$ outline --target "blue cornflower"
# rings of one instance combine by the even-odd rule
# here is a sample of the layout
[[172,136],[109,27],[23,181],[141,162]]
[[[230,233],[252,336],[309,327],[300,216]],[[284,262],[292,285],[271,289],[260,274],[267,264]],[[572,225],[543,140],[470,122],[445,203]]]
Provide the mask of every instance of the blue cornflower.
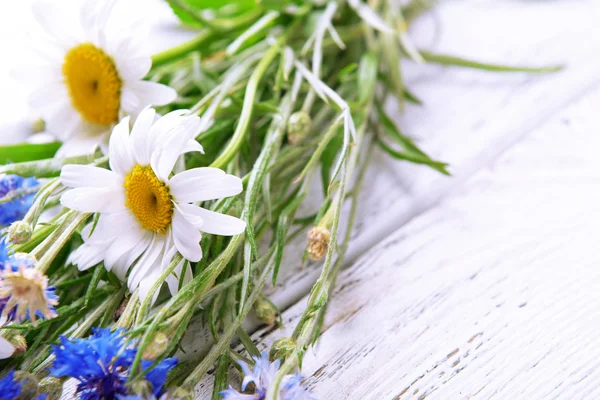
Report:
[[35,268],[35,259],[27,254],[19,253],[4,258],[6,254],[5,244],[2,240],[0,252],[0,322],[6,323],[12,321],[20,322],[24,319],[29,318],[35,326],[37,317],[49,319],[57,316],[55,306],[59,303],[53,286],[48,286],[48,279],[42,272]]
[[[232,388],[220,392],[224,400],[265,400],[268,389],[272,381],[280,366],[280,359],[270,363],[267,352],[263,352],[260,358],[254,356],[255,366],[253,371],[244,361],[238,361],[245,375],[242,383],[241,390],[245,391],[248,384],[252,382],[255,387],[255,394],[249,394],[240,393]],[[283,379],[280,388],[280,400],[316,400],[312,393],[301,385],[303,377],[297,373],[292,375],[286,375]]]
[[[124,335],[124,329],[119,329],[113,332],[105,328],[93,329],[93,333],[88,339],[78,339],[70,340],[61,335],[61,345],[53,346],[55,360],[50,370],[52,377],[72,377],[79,380],[78,391],[82,400],[104,400],[115,399],[129,395],[126,385],[130,369],[136,354],[136,349],[131,347],[129,341]],[[176,358],[169,358],[160,362],[145,378],[152,386],[154,396],[160,396],[169,371],[177,364]],[[142,361],[142,368],[148,368],[154,361]]]
[[35,189],[39,186],[39,182],[34,178],[23,178],[17,175],[4,175],[0,177],[0,199],[8,196],[12,196],[22,190],[27,193],[4,203],[0,203],[0,225],[5,226],[9,225],[13,222],[22,219],[31,207],[35,193]]
[[22,382],[15,379],[14,375],[14,371],[10,371],[7,376],[0,380],[0,400],[11,400],[15,398],[20,394],[21,390]]

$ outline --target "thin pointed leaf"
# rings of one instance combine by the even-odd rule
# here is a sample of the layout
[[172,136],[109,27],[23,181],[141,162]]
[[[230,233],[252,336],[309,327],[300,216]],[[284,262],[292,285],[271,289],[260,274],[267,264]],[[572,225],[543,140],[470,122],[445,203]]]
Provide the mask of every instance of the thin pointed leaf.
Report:
[[563,69],[563,66],[533,67],[510,66],[488,63],[484,63],[463,58],[448,55],[432,53],[424,50],[419,50],[420,53],[426,62],[448,66],[454,66],[478,69],[496,72],[515,72],[538,73],[550,73],[559,71]]

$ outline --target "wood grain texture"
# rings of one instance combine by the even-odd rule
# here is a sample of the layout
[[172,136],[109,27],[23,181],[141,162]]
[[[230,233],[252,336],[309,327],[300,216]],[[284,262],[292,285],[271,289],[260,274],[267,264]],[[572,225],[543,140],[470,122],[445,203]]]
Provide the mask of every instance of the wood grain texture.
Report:
[[[599,124],[600,90],[595,90],[557,115],[482,170],[438,205],[410,222],[358,259],[352,267],[342,273],[318,345],[305,356],[303,373],[308,376],[307,383],[322,399],[547,399],[594,399],[600,397],[600,340],[598,336],[600,313],[600,255],[597,251],[600,193]],[[285,330],[276,332],[260,331],[253,336],[265,349],[275,338],[290,333],[304,307],[304,299],[284,313]]]
[[[423,149],[434,157],[452,163],[454,176],[451,180],[421,167],[396,162],[380,154],[374,160],[361,201],[362,205],[348,259],[356,259],[420,213],[430,214],[429,209],[528,133],[598,84],[600,66],[599,3],[593,0],[531,1],[487,1],[442,1],[432,15],[418,22],[411,34],[421,47],[491,62],[536,65],[563,63],[569,68],[559,74],[537,77],[520,74],[496,74],[406,63],[404,71],[410,87],[425,103],[424,107],[409,106],[402,117],[391,103],[389,109],[398,119],[404,131],[416,138]],[[406,243],[396,237],[397,243],[384,250],[380,245],[378,252],[385,255],[361,260],[360,274],[340,285],[340,295],[351,305],[349,314],[333,309],[317,357],[308,355],[305,373],[312,374],[324,367],[308,381],[324,399],[335,399],[337,392],[348,398],[392,398],[408,387],[402,398],[418,398],[430,384],[438,386],[458,368],[450,366],[470,348],[479,346],[489,336],[479,335],[470,342],[461,336],[451,343],[460,350],[447,360],[439,354],[454,352],[429,333],[426,326],[413,326],[413,334],[395,337],[397,342],[361,342],[363,331],[349,328],[378,326],[380,315],[388,326],[401,331],[433,304],[441,307],[450,295],[443,293],[433,299],[411,292],[424,288],[403,284],[403,279],[422,281],[432,280],[429,285],[443,285],[436,275],[442,267],[426,266],[418,277],[416,270],[403,275],[384,275],[397,262],[389,253],[400,254],[406,259],[439,256],[460,258],[462,249],[473,270],[487,260],[473,251],[463,248],[457,236],[453,251],[431,246],[445,237],[459,235],[464,224],[477,222],[442,213],[419,228],[410,223],[403,235],[411,235],[412,251],[405,250]],[[31,22],[24,2],[17,2],[16,13],[5,13],[0,26],[0,47],[12,60],[0,66],[0,87],[4,93],[15,93],[0,103],[5,113],[0,120],[0,135],[12,135],[27,128],[25,98],[8,76],[9,69],[21,64],[22,41],[14,40],[14,32]],[[304,297],[319,272],[319,263],[300,268],[301,250],[305,242],[301,240],[287,252],[277,288],[267,291],[282,309],[292,306],[286,314],[288,329],[293,326],[291,320],[302,311]],[[190,32],[174,29],[175,20],[163,3],[153,1],[137,8],[153,25],[151,44],[158,50],[189,37]],[[389,348],[401,348],[400,359],[368,368],[369,362],[358,363],[340,352],[349,351],[355,340],[368,361],[379,355],[394,354]],[[210,343],[202,326],[195,325],[183,345],[188,355],[201,355]],[[430,343],[439,347],[441,353],[425,357],[429,364],[418,357],[425,342],[415,340],[421,330]],[[498,197],[484,199],[490,202],[487,213],[500,214],[506,198],[497,186]],[[513,254],[507,243],[479,243],[487,248],[489,260],[499,256],[493,249]],[[485,388],[496,388],[514,375],[496,379],[496,373],[488,372],[491,383]],[[475,234],[493,237],[502,233],[496,223]],[[379,298],[379,285],[392,284],[391,277],[398,280],[388,291],[389,300]],[[493,359],[507,359],[506,347],[492,347]],[[208,398],[209,377],[199,387],[198,398]],[[468,287],[472,296],[486,294],[479,282]],[[431,324],[450,310],[437,310],[427,321]],[[365,306],[380,300],[385,307],[376,312]],[[568,169],[554,181],[569,180],[572,170]],[[401,300],[405,307],[388,314],[394,304]],[[514,169],[515,184],[527,174]],[[398,392],[376,390],[391,384]],[[340,322],[354,321],[350,327],[336,324],[336,314]],[[355,384],[354,380],[362,382],[356,392],[346,383]],[[514,190],[510,176],[504,176],[506,186]],[[433,379],[435,372],[443,370],[445,378]],[[564,232],[556,228],[556,246]],[[461,319],[445,322],[449,330]],[[537,162],[547,161],[546,155],[538,153]],[[485,221],[486,214],[481,208],[478,221]],[[557,363],[551,373],[558,374],[562,367]],[[447,282],[448,287],[454,288],[460,280]],[[486,319],[487,323],[499,330],[493,319]],[[543,175],[542,180],[549,180],[554,175]],[[421,231],[430,232],[428,236],[418,236]],[[548,374],[535,370],[526,374]],[[440,225],[439,231],[431,231],[436,224]],[[590,169],[582,180],[590,179]],[[380,267],[371,273],[372,264]],[[342,331],[334,335],[338,325]],[[363,379],[371,374],[374,380]],[[437,388],[432,395],[441,395]]]

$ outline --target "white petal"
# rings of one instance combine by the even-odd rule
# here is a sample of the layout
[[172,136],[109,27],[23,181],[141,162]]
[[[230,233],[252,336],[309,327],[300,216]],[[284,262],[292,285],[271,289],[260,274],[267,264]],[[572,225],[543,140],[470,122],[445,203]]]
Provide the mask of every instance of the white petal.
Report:
[[188,110],[175,110],[163,116],[154,122],[150,130],[147,143],[148,149],[148,154],[151,154],[162,141],[181,121],[182,116],[188,112]]
[[146,236],[147,232],[137,227],[125,231],[121,234],[118,237],[110,246],[107,251],[104,260],[106,269],[110,271],[118,260],[128,251],[136,247]]
[[20,66],[10,71],[10,74],[12,78],[27,86],[32,85],[59,84],[63,81],[63,76],[59,66],[48,64],[43,65],[29,66]]
[[204,152],[203,148],[199,142],[194,139],[190,139],[186,145],[183,151],[184,153],[195,152],[199,152],[203,154],[204,154]]
[[112,171],[106,169],[88,165],[81,165],[69,164],[62,168],[60,177],[62,183],[66,186],[71,188],[90,187],[102,188],[112,186],[119,186],[123,184],[123,179]]
[[83,121],[79,113],[74,110],[67,98],[63,98],[59,95],[56,100],[55,107],[51,110],[40,110],[40,116],[46,121],[46,131],[50,132],[63,141],[70,139],[75,134],[81,134],[84,128]]
[[117,276],[120,280],[125,281],[129,269],[140,256],[151,244],[153,235],[151,234],[146,234],[143,239],[128,252],[118,259],[115,263],[112,270]]
[[134,266],[128,278],[128,286],[131,291],[134,291],[138,286],[140,282],[152,269],[160,267],[161,258],[159,257],[164,247],[164,239],[158,235],[154,235],[152,241],[144,253]]
[[103,34],[110,14],[116,2],[115,0],[105,0],[101,1],[93,0],[87,0],[80,9],[80,17],[82,26],[85,28],[91,41],[97,43],[101,41],[100,38]]
[[124,80],[129,81],[134,81],[143,79],[149,71],[152,65],[152,61],[150,57],[137,57],[139,58],[130,59],[123,61],[119,67],[119,73]]
[[120,121],[113,129],[109,144],[109,162],[111,169],[121,176],[125,176],[133,169],[135,162],[129,138],[129,125],[130,117],[128,116]]
[[200,119],[196,117],[191,116],[189,117],[181,118],[179,123],[174,128],[161,138],[159,143],[151,155],[151,164],[152,168],[156,174],[163,182],[167,181],[176,161],[180,155],[184,153],[186,147],[189,142],[190,138],[194,136],[200,123]]
[[56,103],[56,94],[61,92],[64,88],[63,82],[48,82],[43,86],[38,88],[30,94],[29,99],[29,103],[32,108],[37,109],[42,108],[42,109],[50,107],[50,108],[54,108]]
[[140,99],[134,91],[126,87],[124,87],[121,94],[120,105],[121,109],[128,113],[135,113],[142,107]]
[[184,216],[175,208],[172,224],[173,232],[173,238],[178,251],[182,254],[184,258],[193,262],[201,261],[202,256],[202,250],[200,245],[201,235],[197,228],[192,223],[188,222]]
[[125,209],[125,195],[123,187],[116,188],[77,188],[69,190],[62,195],[61,200],[61,204],[66,207],[75,210],[83,212],[92,212],[111,213],[123,210]]
[[36,19],[45,30],[59,41],[64,47],[72,47],[75,43],[75,39],[73,33],[67,31],[66,27],[69,25],[64,22],[64,16],[58,15],[56,4],[54,2],[46,1],[37,1],[32,8],[33,14]]
[[207,210],[198,206],[197,209],[194,211],[195,215],[203,219],[203,224],[200,228],[201,231],[212,234],[227,236],[231,236],[239,234],[245,230],[246,224],[243,220],[229,215],[222,214]]
[[63,139],[63,144],[57,152],[55,157],[59,158],[86,155],[93,154],[99,147],[103,152],[106,151],[108,139],[110,134],[110,129],[100,134],[86,134],[81,132],[68,138]]
[[166,85],[148,81],[139,81],[127,85],[140,99],[143,106],[150,105],[165,105],[171,103],[177,96],[177,92],[172,88]]
[[[138,290],[140,300],[143,301],[149,294],[150,290],[157,280],[162,272],[160,269],[156,268],[150,270],[147,275],[144,276],[139,283]],[[156,290],[153,296],[151,303],[152,304],[155,302],[159,294],[160,290]]]
[[107,246],[106,244],[91,244],[85,243],[71,253],[67,261],[69,263],[76,265],[79,270],[82,271],[86,270],[96,265],[102,261],[106,250]]
[[203,225],[204,221],[200,215],[200,212],[196,211],[201,207],[192,204],[178,203],[174,203],[176,207],[186,220],[194,226],[199,229]]
[[148,165],[150,162],[150,153],[148,153],[149,147],[147,144],[150,138],[150,131],[156,115],[155,110],[151,108],[145,108],[139,115],[136,120],[131,133],[131,141],[133,152],[138,164],[143,165]]
[[138,226],[140,225],[127,208],[123,210],[118,212],[101,214],[92,235],[90,237],[88,228],[91,228],[93,224],[91,223],[86,226],[82,232],[82,237],[86,243],[103,243],[109,245],[117,238],[120,233]]
[[5,359],[11,357],[15,350],[15,348],[9,341],[2,337],[0,337],[0,359]]
[[242,192],[243,188],[241,179],[235,176],[226,174],[222,171],[214,168],[204,167],[206,168],[196,168],[179,173],[172,177],[168,183],[171,193],[178,203],[189,203],[217,199],[236,195]]

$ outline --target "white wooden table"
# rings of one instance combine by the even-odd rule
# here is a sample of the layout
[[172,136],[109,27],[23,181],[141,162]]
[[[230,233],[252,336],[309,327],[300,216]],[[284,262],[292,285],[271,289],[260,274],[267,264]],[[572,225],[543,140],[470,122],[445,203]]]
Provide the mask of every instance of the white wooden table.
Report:
[[[308,386],[322,399],[546,399],[600,399],[600,229],[600,3],[596,0],[514,1],[455,1],[442,1],[434,13],[418,22],[411,34],[422,47],[491,62],[537,65],[565,63],[567,70],[548,76],[508,75],[406,64],[409,86],[425,103],[424,107],[410,106],[399,119],[404,131],[414,136],[429,154],[452,164],[453,178],[445,178],[424,168],[391,160],[383,155],[375,157],[361,201],[361,210],[349,250],[347,266],[340,277],[319,342],[306,356],[303,364]],[[284,329],[260,329],[252,336],[264,350],[277,338],[290,334],[306,303],[305,295],[320,269],[318,263],[299,270],[299,254],[290,252],[278,287],[269,289],[273,299],[283,309]],[[196,329],[183,346],[190,353],[201,353],[206,347],[206,336]],[[209,398],[212,387],[210,374],[197,388],[198,399]],[[165,10],[159,6],[146,11],[154,14]]]

